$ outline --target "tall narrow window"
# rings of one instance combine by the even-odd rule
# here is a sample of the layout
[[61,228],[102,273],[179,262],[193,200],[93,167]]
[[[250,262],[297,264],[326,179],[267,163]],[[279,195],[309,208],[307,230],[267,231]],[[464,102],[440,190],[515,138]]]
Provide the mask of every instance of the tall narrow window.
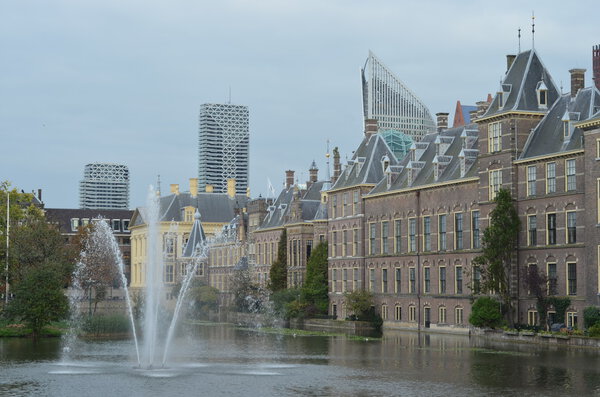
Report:
[[343,243],[342,241],[343,247],[343,257],[348,256],[348,232],[347,230],[343,230],[342,233]]
[[395,252],[400,254],[401,250],[401,221],[399,220],[395,220],[394,223],[395,243]]
[[494,170],[489,172],[489,199],[490,201],[494,200],[502,184],[502,177],[501,170]]
[[546,193],[548,194],[555,193],[556,191],[556,164],[555,162],[551,162],[546,164]]
[[480,248],[480,225],[479,218],[480,220],[480,215],[479,211],[472,211],[472,249],[476,249]]
[[337,256],[337,231],[333,231],[332,236],[332,256],[335,257]]
[[382,254],[385,254],[384,255],[389,253],[388,243],[389,231],[389,222],[387,221],[383,221],[381,225],[381,230],[382,236],[381,234],[382,244]]
[[375,290],[375,269],[370,269],[369,272],[369,290],[372,292],[376,291]]
[[348,271],[345,267],[343,270],[342,268],[342,291],[345,292],[347,291],[348,283]]
[[439,251],[445,251],[447,248],[447,242],[446,233],[447,227],[446,220],[446,216],[447,215],[443,214],[438,216],[438,232],[439,240],[438,244],[439,248]]
[[415,252],[416,250],[416,220],[415,218],[411,218],[410,220],[409,218],[409,252]]
[[547,293],[551,296],[553,295],[557,295],[558,280],[557,279],[557,267],[556,263],[548,263],[547,266],[548,289]]
[[528,235],[528,246],[536,246],[537,244],[537,216],[535,215],[528,215],[527,218],[528,232],[527,237]]
[[445,294],[446,292],[446,267],[440,267],[439,270],[439,293],[441,294]]
[[537,179],[536,166],[534,165],[532,166],[528,166],[527,169],[527,195],[530,196],[535,196],[536,194],[536,185]]
[[570,160],[566,160],[566,190],[568,191],[572,191],[576,190],[576,160],[574,159],[568,159]]
[[337,269],[332,269],[332,275],[331,286],[331,290],[332,292],[336,292],[337,273]]
[[359,231],[358,229],[354,229],[353,232],[353,256],[357,256],[358,254],[359,235]]
[[353,192],[353,212],[354,214],[358,214],[359,210],[359,191],[357,190]]
[[400,268],[396,268],[395,271],[395,293],[401,293],[401,270]]
[[576,295],[577,293],[577,272],[576,263],[567,263],[567,289],[568,295]]
[[456,308],[455,309],[455,320],[456,324],[463,324],[463,308],[458,307]]
[[358,268],[354,268],[353,271],[353,291],[356,291],[358,286],[359,277],[359,272]]
[[348,206],[348,192],[345,192],[343,195],[343,211],[342,215],[345,216],[349,215]]
[[336,218],[337,204],[337,195],[332,195],[332,218]]
[[429,293],[430,291],[430,268],[428,267],[424,267],[424,293]]
[[412,268],[409,268],[409,293],[414,293],[416,292],[415,288],[416,282],[416,272],[414,267],[410,267]]
[[423,218],[423,250],[426,252],[431,250],[431,221],[429,216],[427,216]]
[[375,251],[375,241],[376,231],[376,227],[375,223],[372,223],[368,226],[370,226],[369,230],[369,254],[373,256],[376,252]]
[[388,291],[388,270],[386,269],[382,269],[382,293],[387,293]]
[[547,214],[547,244],[550,245],[555,245],[556,243],[556,214],[552,213],[551,214]]
[[442,307],[439,307],[439,314],[438,323],[442,324],[446,324],[447,322],[447,311],[446,307]]
[[481,292],[481,270],[479,266],[475,266],[474,268],[473,266],[473,292],[477,294]]
[[574,211],[570,211],[568,212],[567,213],[567,243],[570,244],[574,244],[577,242],[576,235],[576,212]]
[[501,123],[499,122],[497,123],[490,123],[488,126],[488,135],[489,133],[488,148],[490,153],[502,151],[501,136]]
[[396,305],[395,308],[395,320],[397,321],[401,321],[402,319],[402,309],[400,305]]
[[455,289],[455,293],[458,294],[462,294],[463,292],[463,277],[462,266],[457,266],[455,269],[455,285],[456,283]]
[[461,213],[456,213],[455,216],[455,249],[458,250],[462,250],[463,248],[463,214]]

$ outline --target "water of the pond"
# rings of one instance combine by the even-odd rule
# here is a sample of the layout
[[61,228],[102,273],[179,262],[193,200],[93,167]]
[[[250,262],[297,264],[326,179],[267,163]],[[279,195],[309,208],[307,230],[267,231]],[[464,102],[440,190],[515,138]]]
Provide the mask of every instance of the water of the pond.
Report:
[[61,359],[61,345],[58,339],[39,340],[0,338],[0,395],[96,396],[171,396],[376,396],[533,395],[600,395],[600,351],[589,349],[550,348],[531,345],[494,343],[477,338],[462,336],[404,333],[386,334],[383,339],[357,340],[341,337],[278,335],[240,329],[225,325],[198,326],[189,336],[178,338],[174,346],[174,358],[166,369],[142,370],[134,368],[135,354],[132,341],[89,341],[67,361]]

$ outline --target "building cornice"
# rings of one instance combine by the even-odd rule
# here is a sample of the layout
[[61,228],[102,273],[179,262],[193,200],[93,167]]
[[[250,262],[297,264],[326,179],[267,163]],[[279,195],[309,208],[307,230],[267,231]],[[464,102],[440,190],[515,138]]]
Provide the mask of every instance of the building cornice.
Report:
[[372,188],[376,185],[374,184],[358,184],[354,185],[333,189],[327,191],[328,194],[332,193],[336,193],[344,190],[348,190],[360,187],[365,187]]
[[523,159],[515,160],[512,164],[522,164],[540,161],[548,159],[562,157],[566,157],[584,153],[584,149],[577,149],[569,151],[560,152],[549,154],[532,157]]
[[573,125],[577,128],[586,129],[590,129],[590,127],[600,127],[600,117],[597,118],[576,123]]
[[504,112],[495,114],[485,117],[479,118],[473,121],[476,123],[498,120],[506,118],[513,116],[520,118],[538,118],[536,117],[543,118],[546,114],[546,112],[538,112],[518,111],[514,111],[509,111]]
[[413,187],[378,193],[364,196],[365,200],[368,199],[381,197],[389,195],[399,194],[412,192],[416,191],[434,189],[434,188],[443,187],[454,185],[470,183],[479,181],[479,177],[471,177],[469,178],[459,179],[450,181],[417,186]]

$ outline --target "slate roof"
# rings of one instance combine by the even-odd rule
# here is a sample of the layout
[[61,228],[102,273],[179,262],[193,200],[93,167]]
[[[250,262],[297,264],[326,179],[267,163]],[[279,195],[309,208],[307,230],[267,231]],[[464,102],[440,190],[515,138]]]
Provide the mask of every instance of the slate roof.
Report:
[[365,136],[352,158],[344,169],[332,188],[334,190],[362,184],[377,184],[383,177],[382,159],[387,157],[390,165],[396,165],[398,160],[383,138],[378,134],[370,134]]
[[542,109],[538,106],[537,93],[538,83],[543,81],[548,89],[548,108],[559,98],[559,92],[550,75],[537,54],[534,50],[528,50],[517,55],[501,84],[498,90],[504,92],[504,106],[499,108],[499,97],[496,95],[483,117],[487,117],[507,111],[519,111],[542,112],[547,109]]
[[[448,129],[439,133],[429,134],[411,148],[411,152],[397,165],[389,167],[384,176],[368,194],[373,194],[425,185],[469,178],[477,175],[477,154],[478,130],[477,125],[472,123],[466,126]],[[463,176],[461,174],[461,163],[463,157],[465,167]],[[437,180],[435,178],[435,170],[437,166],[439,173]]]
[[[233,199],[225,193],[198,193],[196,197],[192,197],[189,192],[184,192],[177,195],[173,194],[166,196],[160,197],[159,201],[160,205],[159,216],[159,221],[183,221],[183,215],[182,208],[190,206],[196,208],[201,214],[203,222],[209,222],[224,223],[228,222],[236,216],[236,209],[245,207],[248,200],[247,196],[242,194],[237,194]],[[140,211],[143,207],[136,209],[132,221],[132,226],[140,225],[145,223],[143,216],[144,211]]]
[[[290,220],[291,210],[294,198],[294,186],[282,190],[272,206],[268,206],[268,212],[260,226],[259,229],[265,229],[279,227],[292,222],[297,222],[297,220]],[[327,181],[319,181],[312,184],[308,190],[299,190],[300,197],[301,221],[307,222],[316,219],[323,219],[323,210],[321,207],[321,191],[323,187],[328,185]],[[325,211],[325,219],[326,217],[326,209]]]
[[[44,211],[47,220],[58,224],[61,233],[74,233],[71,228],[71,218],[79,218],[80,225],[82,219],[95,219],[102,218],[112,220],[112,219],[127,220],[132,218],[134,211],[130,210],[100,209],[70,209],[46,208]],[[121,233],[130,233],[129,229],[121,231]]]
[[205,241],[206,241],[206,237],[201,223],[201,216],[197,209],[194,218],[195,218],[189,238],[187,243],[182,253],[182,257],[189,258],[197,256],[201,252],[201,248]]
[[[582,140],[583,132],[578,128],[573,127],[575,123],[587,120],[593,118],[600,108],[600,91],[595,87],[591,87],[580,90],[573,99],[570,94],[563,94],[553,105],[546,116],[545,116],[529,136],[522,153],[520,157],[522,159],[573,150],[582,148]],[[564,136],[563,118],[570,120],[570,131],[568,136]]]

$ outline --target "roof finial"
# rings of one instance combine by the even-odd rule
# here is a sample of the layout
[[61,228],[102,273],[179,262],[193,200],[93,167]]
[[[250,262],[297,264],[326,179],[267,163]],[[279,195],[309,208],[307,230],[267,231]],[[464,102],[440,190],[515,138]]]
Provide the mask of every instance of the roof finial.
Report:
[[534,11],[532,11],[532,49],[536,48],[535,47],[535,18]]
[[327,141],[327,150],[326,155],[325,155],[327,160],[326,163],[327,170],[326,171],[326,179],[327,181],[331,180],[330,173],[330,162],[329,158],[330,158],[329,148],[329,144],[330,142],[328,138]]
[[522,52],[521,51],[521,29],[519,26],[518,33],[518,53]]

